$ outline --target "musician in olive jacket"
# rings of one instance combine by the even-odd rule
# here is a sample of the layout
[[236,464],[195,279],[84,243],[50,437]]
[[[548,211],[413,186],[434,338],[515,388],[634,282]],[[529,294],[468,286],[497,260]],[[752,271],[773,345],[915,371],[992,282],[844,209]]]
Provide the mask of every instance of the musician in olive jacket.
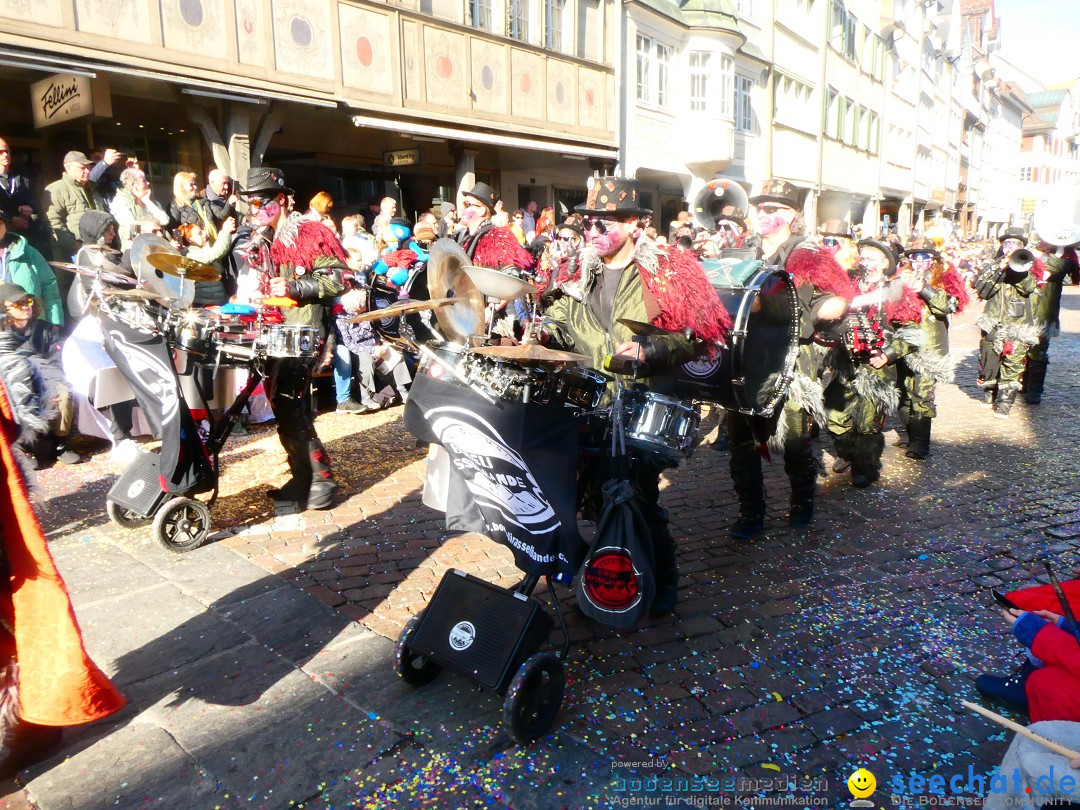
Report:
[[1023,388],[1025,402],[1029,404],[1039,404],[1042,397],[1049,360],[1048,349],[1051,338],[1060,334],[1059,318],[1061,295],[1065,277],[1078,266],[1076,249],[1071,247],[1061,251],[1062,255],[1055,255],[1056,248],[1047,244],[1042,244],[1038,247],[1043,251],[1046,274],[1039,292],[1036,318],[1040,326],[1040,336],[1038,342],[1029,349],[1027,354]]
[[[588,245],[577,262],[560,265],[553,280],[560,292],[544,313],[552,339],[560,347],[587,355],[594,369],[630,375],[635,360],[645,365],[638,368],[650,388],[657,383],[652,377],[692,358],[695,346],[681,329],[688,327],[707,345],[722,340],[731,323],[694,253],[673,249],[666,253],[646,239],[634,242],[640,216],[653,213],[639,205],[637,180],[616,177],[591,177],[588,182],[586,201],[575,208],[584,215]],[[631,480],[651,536],[657,591],[650,611],[654,616],[672,612],[677,599],[678,578],[675,543],[668,528],[667,511],[659,506],[659,480],[664,464],[647,451],[632,451],[631,456]],[[661,327],[658,334],[636,340],[629,327],[618,321],[626,319]],[[599,484],[612,475],[600,473],[593,479]],[[605,357],[614,356],[610,368],[605,368]]]
[[1024,263],[1010,260],[1015,252],[1026,244],[1026,236],[1020,228],[1010,228],[1001,235],[1001,245],[993,263],[980,272],[973,284],[974,291],[985,303],[984,310],[975,323],[981,330],[979,375],[977,383],[985,392],[985,402],[993,407],[995,417],[1007,418],[1019,390],[1027,352],[1039,342],[1040,330],[1037,318],[1038,282],[1045,274],[1044,264],[1038,259],[1027,268]]
[[[283,323],[315,326],[322,337],[328,334],[327,319],[333,298],[343,292],[342,272],[346,269],[346,256],[337,238],[321,223],[309,221],[290,211],[289,198],[294,192],[286,186],[283,173],[276,168],[250,168],[242,196],[247,200],[258,237],[253,237],[248,264],[260,272],[260,291],[252,300],[259,303],[266,298],[289,298],[298,305],[280,308]],[[315,431],[310,392],[313,358],[275,358],[270,361],[264,386],[277,421],[279,438],[287,454],[292,477],[285,486],[266,492],[277,503],[296,503],[300,508],[329,509],[336,489],[329,458]],[[274,315],[276,307],[263,305],[264,315]]]

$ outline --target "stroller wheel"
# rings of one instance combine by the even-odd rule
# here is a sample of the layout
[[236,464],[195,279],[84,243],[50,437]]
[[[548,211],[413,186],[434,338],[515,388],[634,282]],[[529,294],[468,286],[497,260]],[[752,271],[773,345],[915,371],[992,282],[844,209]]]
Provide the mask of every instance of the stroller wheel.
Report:
[[504,702],[504,720],[515,740],[522,744],[530,743],[549,731],[561,706],[565,683],[565,675],[561,659],[552,652],[541,652],[533,655],[520,666],[509,686]]
[[107,513],[111,521],[124,528],[129,529],[133,529],[148,525],[152,522],[152,517],[147,517],[121,506],[110,500],[106,500],[106,507]]
[[415,651],[407,644],[419,623],[420,617],[415,616],[410,619],[401,632],[395,647],[395,668],[399,676],[409,685],[419,687],[431,682],[443,671],[440,665]]
[[210,509],[201,501],[186,497],[176,497],[160,507],[154,518],[153,527],[155,536],[164,547],[173,552],[182,553],[198,548],[207,540],[211,523]]

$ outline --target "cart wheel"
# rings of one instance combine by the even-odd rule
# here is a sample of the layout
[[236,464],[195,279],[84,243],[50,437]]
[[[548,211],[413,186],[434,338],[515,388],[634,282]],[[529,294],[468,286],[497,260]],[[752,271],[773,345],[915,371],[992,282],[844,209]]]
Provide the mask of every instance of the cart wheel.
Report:
[[521,744],[527,744],[539,738],[549,731],[561,706],[565,683],[565,674],[560,658],[552,652],[535,653],[519,667],[507,691],[504,703],[504,720],[514,738]]
[[431,682],[442,672],[442,666],[413,650],[408,646],[408,641],[418,625],[420,620],[420,616],[413,616],[408,622],[400,633],[395,649],[395,668],[398,675],[407,683],[412,686],[419,687]]
[[106,505],[107,513],[109,517],[113,522],[122,527],[128,529],[133,529],[145,526],[152,522],[152,517],[147,517],[121,506],[110,500],[106,500]]
[[201,501],[186,497],[177,497],[167,502],[158,509],[153,521],[153,531],[159,542],[169,550],[178,553],[186,552],[200,547],[207,539],[211,523],[210,509]]

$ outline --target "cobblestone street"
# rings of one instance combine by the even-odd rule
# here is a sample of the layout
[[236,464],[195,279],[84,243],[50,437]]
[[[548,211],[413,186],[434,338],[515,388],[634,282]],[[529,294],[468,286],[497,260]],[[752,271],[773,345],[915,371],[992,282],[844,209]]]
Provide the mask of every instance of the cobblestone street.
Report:
[[662,499],[671,512],[682,577],[676,614],[622,634],[587,622],[576,612],[568,589],[560,589],[572,639],[567,689],[555,733],[526,748],[513,743],[502,727],[502,700],[449,673],[417,691],[400,682],[393,671],[393,641],[408,618],[422,609],[449,566],[509,586],[521,578],[507,550],[473,534],[443,541],[442,515],[420,504],[425,458],[401,423],[401,408],[366,416],[327,414],[317,422],[348,495],[329,511],[275,516],[262,492],[287,478],[283,452],[272,429],[261,428],[228,444],[213,543],[183,556],[164,551],[147,528],[127,531],[107,522],[103,498],[118,472],[101,453],[90,464],[41,472],[38,483],[49,504],[42,521],[70,589],[90,653],[129,698],[129,707],[108,722],[70,731],[63,755],[23,775],[29,799],[41,808],[393,807],[601,807],[651,795],[618,777],[749,777],[733,793],[774,793],[779,779],[818,780],[809,794],[847,806],[847,775],[862,766],[877,776],[879,805],[888,806],[894,776],[986,773],[1002,759],[1007,739],[999,729],[959,706],[962,699],[979,700],[971,681],[981,672],[1012,670],[1018,652],[987,590],[1033,585],[1047,556],[1065,576],[1078,567],[1080,442],[1080,290],[1064,288],[1061,335],[1052,344],[1046,395],[1038,407],[1018,402],[1009,420],[994,419],[975,386],[978,305],[955,321],[951,334],[958,384],[940,388],[930,459],[907,460],[888,427],[884,479],[870,490],[853,489],[846,474],[822,474],[815,522],[801,531],[787,526],[788,485],[780,462],[766,467],[770,509],[766,532],[752,542],[733,541],[726,531],[738,512],[724,454],[713,450],[716,414],[704,419],[705,442],[689,463],[668,474]]

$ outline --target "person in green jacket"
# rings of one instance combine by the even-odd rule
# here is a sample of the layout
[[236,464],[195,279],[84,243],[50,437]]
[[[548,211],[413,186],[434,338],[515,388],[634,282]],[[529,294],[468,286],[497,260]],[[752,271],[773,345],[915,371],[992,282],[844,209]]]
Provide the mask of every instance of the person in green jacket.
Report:
[[11,283],[20,286],[35,300],[39,302],[43,310],[42,319],[58,331],[64,326],[65,319],[63,302],[55,274],[42,255],[21,236],[7,230],[8,222],[5,215],[0,220],[0,283]]
[[47,218],[57,250],[54,256],[59,260],[67,260],[75,255],[82,244],[78,237],[78,224],[84,212],[91,210],[107,211],[107,207],[103,198],[94,188],[89,179],[91,162],[82,152],[72,151],[64,155],[64,176],[46,187],[44,191]]
[[979,378],[976,383],[985,390],[987,404],[992,405],[996,417],[1007,418],[1021,386],[1021,377],[1029,349],[1039,343],[1040,330],[1036,315],[1038,300],[1037,288],[1038,278],[1045,271],[1040,260],[1027,267],[1024,262],[1012,261],[1014,253],[1026,244],[1026,236],[1020,228],[1010,228],[1001,235],[1001,246],[993,263],[982,270],[973,283],[974,292],[985,302],[984,310],[975,323],[981,329]]
[[1060,330],[1059,318],[1061,295],[1065,277],[1077,261],[1076,248],[1069,248],[1056,255],[1057,247],[1042,243],[1038,248],[1044,255],[1046,275],[1040,288],[1036,315],[1041,331],[1038,343],[1028,350],[1023,385],[1024,401],[1029,404],[1039,404],[1042,398],[1049,359],[1048,350],[1050,339],[1058,335]]

